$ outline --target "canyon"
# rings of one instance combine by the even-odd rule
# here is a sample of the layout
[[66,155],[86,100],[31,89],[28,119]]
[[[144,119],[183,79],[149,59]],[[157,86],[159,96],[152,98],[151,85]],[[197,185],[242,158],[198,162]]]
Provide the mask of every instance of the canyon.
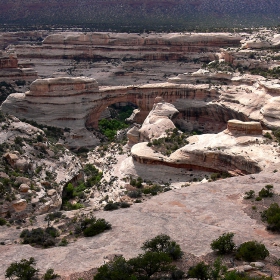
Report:
[[[179,243],[184,251],[201,260],[211,253],[210,242],[225,232],[234,232],[237,244],[254,239],[265,244],[273,258],[280,259],[280,247],[278,235],[266,230],[265,224],[247,213],[255,202],[245,206],[244,193],[250,190],[257,192],[266,185],[273,184],[275,197],[279,197],[280,187],[278,172],[280,167],[278,133],[280,125],[278,61],[279,36],[274,30],[262,30],[253,34],[208,33],[202,34],[131,34],[68,32],[42,32],[42,41],[33,44],[29,41],[10,39],[10,44],[0,53],[0,80],[14,85],[17,80],[26,80],[26,85],[14,93],[9,94],[1,106],[0,150],[1,154],[0,178],[11,181],[11,197],[0,204],[0,216],[16,221],[0,229],[1,259],[0,280],[11,260],[34,256],[41,271],[51,267],[66,279],[77,279],[102,264],[113,255],[123,254],[126,259],[140,254],[139,244],[159,233],[166,233]],[[72,205],[83,203],[83,209],[62,212],[71,220],[80,215],[93,213],[99,218],[104,218],[112,224],[112,230],[94,237],[74,239],[61,232],[69,241],[68,246],[43,249],[21,244],[19,236],[22,229],[45,226],[47,213],[58,211],[63,205],[66,187],[87,178],[84,167],[91,164],[103,172],[101,181],[84,191],[81,197],[70,198]],[[110,108],[112,104],[123,105],[132,104],[137,108],[131,117],[129,126],[122,134],[127,132],[128,142],[108,143],[98,130],[100,118],[112,118]],[[141,200],[128,195],[140,190],[131,183],[141,177],[143,190],[148,189],[154,184],[160,185],[163,191],[156,196],[142,194]],[[128,202],[132,207],[115,211],[103,211],[106,204]],[[179,139],[185,139],[182,145],[168,151],[169,136],[175,142]],[[13,71],[19,73],[29,70],[30,75],[12,76]],[[256,68],[264,71],[257,74],[250,73]],[[279,279],[279,268],[273,279]],[[75,267],[72,263],[74,253],[76,260]],[[85,153],[72,153],[85,149]],[[26,220],[17,226],[19,219]],[[270,260],[264,264],[272,265]]]

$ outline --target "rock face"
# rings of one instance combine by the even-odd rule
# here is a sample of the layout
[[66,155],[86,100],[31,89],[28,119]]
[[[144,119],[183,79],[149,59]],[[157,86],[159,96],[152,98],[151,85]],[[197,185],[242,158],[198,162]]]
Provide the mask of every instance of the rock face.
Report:
[[228,123],[227,128],[232,134],[236,134],[255,135],[262,135],[262,127],[260,123],[258,122],[244,122],[236,120],[229,120]]
[[36,72],[31,68],[19,68],[18,61],[17,57],[15,53],[9,53],[4,51],[0,51],[0,82],[4,81],[6,82],[17,81],[15,80],[33,81],[38,77]]
[[[0,128],[0,143],[1,147],[0,156],[2,160],[0,163],[0,170],[6,170],[7,174],[2,172],[1,178],[6,178],[1,188],[0,205],[0,216],[5,217],[9,215],[13,218],[25,218],[33,215],[42,214],[51,211],[58,211],[62,203],[62,194],[65,184],[76,178],[80,178],[81,165],[77,157],[61,146],[55,145],[49,142],[45,136],[43,131],[29,124],[20,121],[14,117],[2,117]],[[12,179],[17,171],[24,175]],[[38,144],[43,144],[45,149],[38,149]],[[16,144],[16,139],[21,139],[21,144]],[[38,135],[43,141],[38,143]],[[5,152],[8,148],[10,152]]]
[[174,122],[187,131],[198,130],[209,132],[219,132],[226,129],[228,120],[235,119],[243,121],[260,121],[263,126],[271,129],[280,127],[280,110],[278,104],[278,86],[268,82],[264,82],[262,78],[253,80],[253,76],[241,76],[235,75],[228,79],[228,84],[219,87],[206,84],[199,85],[187,84],[189,75],[185,74],[173,79],[169,79],[169,83],[159,83],[136,86],[100,87],[94,79],[86,78],[61,78],[39,79],[31,84],[30,91],[23,94],[11,94],[2,106],[2,110],[21,118],[32,119],[40,123],[71,129],[71,133],[67,136],[68,147],[94,146],[99,142],[86,128],[96,128],[101,114],[109,105],[120,102],[130,102],[138,106],[140,111],[136,116],[136,120],[142,123],[152,108],[156,97],[163,98],[167,103],[172,103],[179,112]]
[[209,61],[213,60],[213,53],[222,47],[238,47],[240,44],[241,36],[224,33],[200,34],[199,33],[189,34],[178,33],[162,34],[148,34],[144,35],[129,33],[90,33],[68,32],[49,35],[43,42],[42,46],[34,45],[16,46],[14,47],[20,58],[69,58],[92,59],[121,59],[154,60],[176,60],[180,59],[184,60],[193,59],[193,55],[204,52],[203,56]]
[[159,102],[159,103],[154,104],[152,111],[149,114],[143,123],[142,127],[139,131],[140,135],[140,139],[138,139],[142,142],[164,137],[166,136],[166,130],[171,130],[175,128],[175,126],[171,119],[174,115],[179,113],[175,106],[171,104],[163,102]]
[[229,172],[232,174],[240,174],[257,173],[271,164],[280,162],[279,157],[275,157],[275,153],[279,155],[280,150],[273,146],[273,143],[266,143],[265,139],[262,135],[262,125],[258,122],[243,122],[236,120],[232,120],[228,121],[228,129],[218,134],[208,134],[193,136],[188,138],[189,144],[172,153],[169,157],[160,153],[155,151],[152,147],[148,146],[147,142],[154,138],[161,138],[165,136],[165,130],[169,128],[175,127],[171,120],[165,117],[174,107],[170,104],[156,103],[154,108],[148,116],[140,130],[140,143],[133,146],[131,152],[133,159],[141,163],[165,165],[173,167],[189,169],[202,170],[213,172]]

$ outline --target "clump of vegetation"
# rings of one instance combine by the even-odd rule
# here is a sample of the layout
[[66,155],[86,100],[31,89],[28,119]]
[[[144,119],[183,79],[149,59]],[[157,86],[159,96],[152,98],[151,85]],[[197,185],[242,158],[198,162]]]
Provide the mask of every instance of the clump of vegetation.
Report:
[[164,187],[161,186],[157,184],[153,184],[152,186],[146,187],[143,189],[142,190],[143,194],[149,194],[153,195],[153,196],[158,194],[159,193],[164,191]]
[[249,199],[254,198],[255,194],[255,191],[253,190],[249,190],[251,191],[245,192],[244,200],[245,199]]
[[29,260],[25,259],[23,259],[19,262],[13,262],[7,269],[5,275],[6,278],[13,279],[13,277],[17,277],[18,279],[25,280],[29,280],[33,278],[38,273],[38,269],[37,269],[33,266],[36,265],[35,259],[31,257]]
[[59,233],[57,229],[53,227],[47,227],[46,229],[38,228],[37,228],[30,230],[26,229],[21,232],[20,237],[21,238],[23,239],[22,243],[25,244],[29,244],[33,246],[38,245],[43,247],[46,248],[53,246],[55,246],[56,241],[55,238],[59,236]]
[[[79,181],[77,184],[69,183],[64,187],[62,195],[62,204],[63,209],[68,211],[72,210],[76,210],[84,207],[84,206],[81,202],[81,200],[85,199],[86,197],[85,191],[93,186],[98,186],[102,178],[103,174],[102,172],[101,172],[91,164],[86,164],[84,168],[84,172],[86,176],[86,181]],[[71,203],[70,200],[75,200],[75,203]]]
[[82,234],[86,237],[89,237],[94,236],[103,232],[106,230],[112,229],[111,228],[111,224],[106,221],[103,219],[97,219],[93,216],[89,216],[91,217],[86,217],[79,220],[78,224],[75,229],[75,234],[77,234],[84,233]]
[[51,268],[47,270],[43,277],[44,280],[49,280],[58,278],[60,276],[57,274],[53,272],[55,271]]
[[233,252],[236,246],[233,240],[234,233],[224,233],[223,235],[212,241],[211,245],[210,245],[212,249],[213,250],[217,251],[220,254],[228,254]]
[[[32,257],[28,259],[23,259],[20,261],[11,263],[9,267],[7,268],[5,273],[5,277],[11,279],[15,279],[14,277],[16,277],[16,279],[24,280],[38,279],[37,275],[38,275],[39,270],[35,268],[36,263],[35,259]],[[49,268],[43,276],[43,279],[46,280],[55,279],[60,276],[54,272],[53,268]]]
[[114,202],[109,201],[104,207],[104,210],[107,211],[111,211],[119,209],[119,203],[115,202]]
[[216,60],[211,62],[205,67],[210,71],[216,71],[229,72],[233,72],[235,71],[235,67],[231,64],[223,61],[221,62],[218,60]]
[[7,221],[3,218],[0,217],[0,226],[3,226],[7,224]]
[[280,231],[280,208],[278,204],[276,203],[274,203],[270,205],[270,206],[267,210],[263,211],[262,216],[263,221],[265,221],[269,224],[268,225],[267,229],[269,230],[276,231]]
[[127,194],[130,198],[138,198],[142,197],[142,192],[139,190],[131,190],[133,191],[128,191]]
[[97,185],[99,184],[103,176],[103,173],[98,170],[94,165],[90,164],[86,164],[83,169],[85,174],[87,177],[87,179],[85,183],[85,186],[88,188],[93,187],[91,186]]
[[117,131],[123,129],[128,128],[128,125],[121,121],[114,119],[109,119],[111,120],[105,119],[103,119],[99,121],[98,125],[101,132],[103,134],[107,137],[109,141],[113,141],[115,138],[117,134]]
[[53,212],[46,215],[45,220],[46,221],[53,221],[57,219],[59,219],[63,217],[63,213],[59,211],[55,212]]
[[210,176],[210,177],[212,181],[215,181],[219,179],[224,179],[232,176],[227,172],[223,172],[221,173],[212,173]]
[[273,78],[278,79],[280,76],[280,67],[277,67],[270,69],[256,68],[250,69],[250,73],[253,75],[260,75],[266,78]]
[[118,210],[120,208],[129,208],[130,206],[130,204],[126,202],[113,202],[109,201],[108,204],[105,205],[104,208],[105,211],[109,211]]
[[189,268],[188,274],[188,278],[195,278],[203,280],[213,279],[222,279],[226,272],[227,268],[222,263],[221,259],[217,258],[214,262],[212,266],[208,265],[203,262],[201,262],[194,266]]
[[143,179],[140,177],[136,178],[138,179],[132,179],[131,177],[130,181],[130,185],[134,186],[138,188],[142,188],[143,187],[142,182],[143,184]]
[[263,187],[260,192],[259,190],[259,197],[263,198],[272,197],[274,195],[273,190],[273,185],[266,185],[264,189]]
[[[98,268],[98,273],[94,276],[94,280],[115,279],[128,279],[132,280],[137,279],[172,279],[176,280],[183,279],[184,273],[175,267],[172,263],[172,258],[167,254],[169,253],[164,252],[166,248],[169,248],[169,242],[173,243],[172,242],[169,237],[164,235],[160,235],[149,241],[146,241],[143,246],[146,250],[144,254],[141,254],[134,258],[127,260],[122,257],[117,257],[112,261]],[[161,240],[165,246],[160,247],[159,250],[156,249],[157,245],[161,245]],[[151,243],[152,241],[152,246],[146,246]]]
[[151,239],[144,242],[142,247],[140,248],[142,249],[146,252],[162,252],[168,254],[168,256],[174,260],[182,259],[183,253],[179,245],[168,236],[169,235],[163,234],[161,234]]
[[259,260],[263,260],[267,257],[269,256],[269,252],[264,245],[256,241],[249,241],[244,243],[243,243],[237,248],[236,257],[239,259],[245,260],[246,261],[251,262]]
[[168,156],[175,151],[189,143],[187,140],[189,134],[180,132],[177,128],[166,130],[167,137],[151,140],[153,141],[146,144],[150,147],[153,147],[156,151],[160,152],[164,155]]

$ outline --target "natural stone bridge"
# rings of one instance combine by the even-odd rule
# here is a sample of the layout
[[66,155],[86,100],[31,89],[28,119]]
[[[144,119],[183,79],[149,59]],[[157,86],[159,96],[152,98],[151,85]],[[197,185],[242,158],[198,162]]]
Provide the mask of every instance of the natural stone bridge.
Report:
[[163,83],[149,84],[133,86],[99,87],[95,79],[82,77],[76,78],[70,78],[59,78],[39,79],[31,83],[30,90],[24,94],[22,93],[11,94],[2,105],[3,111],[21,118],[34,120],[39,123],[63,128],[67,127],[71,129],[71,133],[67,139],[69,147],[92,146],[98,144],[99,141],[87,128],[97,128],[99,119],[101,114],[109,105],[120,102],[129,102],[138,106],[141,112],[137,116],[137,121],[142,122],[153,107],[155,98],[160,95],[164,101],[174,104],[178,110],[179,114],[176,121],[190,130],[198,128],[207,132],[217,132],[226,128],[227,121],[231,119],[237,119],[248,122],[249,118],[240,109],[231,108],[229,103],[226,107],[221,101],[221,94],[217,88],[211,87],[207,84],[197,85],[167,82]]

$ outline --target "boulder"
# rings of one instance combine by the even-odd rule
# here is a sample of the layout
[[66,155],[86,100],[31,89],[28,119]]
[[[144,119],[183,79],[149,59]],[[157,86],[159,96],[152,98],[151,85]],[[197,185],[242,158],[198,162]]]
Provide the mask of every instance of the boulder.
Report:
[[25,210],[27,206],[27,201],[24,199],[19,199],[21,200],[13,201],[12,204],[12,208],[17,212],[21,212]]
[[19,188],[19,191],[23,193],[27,193],[29,191],[30,187],[26,184],[21,184]]

